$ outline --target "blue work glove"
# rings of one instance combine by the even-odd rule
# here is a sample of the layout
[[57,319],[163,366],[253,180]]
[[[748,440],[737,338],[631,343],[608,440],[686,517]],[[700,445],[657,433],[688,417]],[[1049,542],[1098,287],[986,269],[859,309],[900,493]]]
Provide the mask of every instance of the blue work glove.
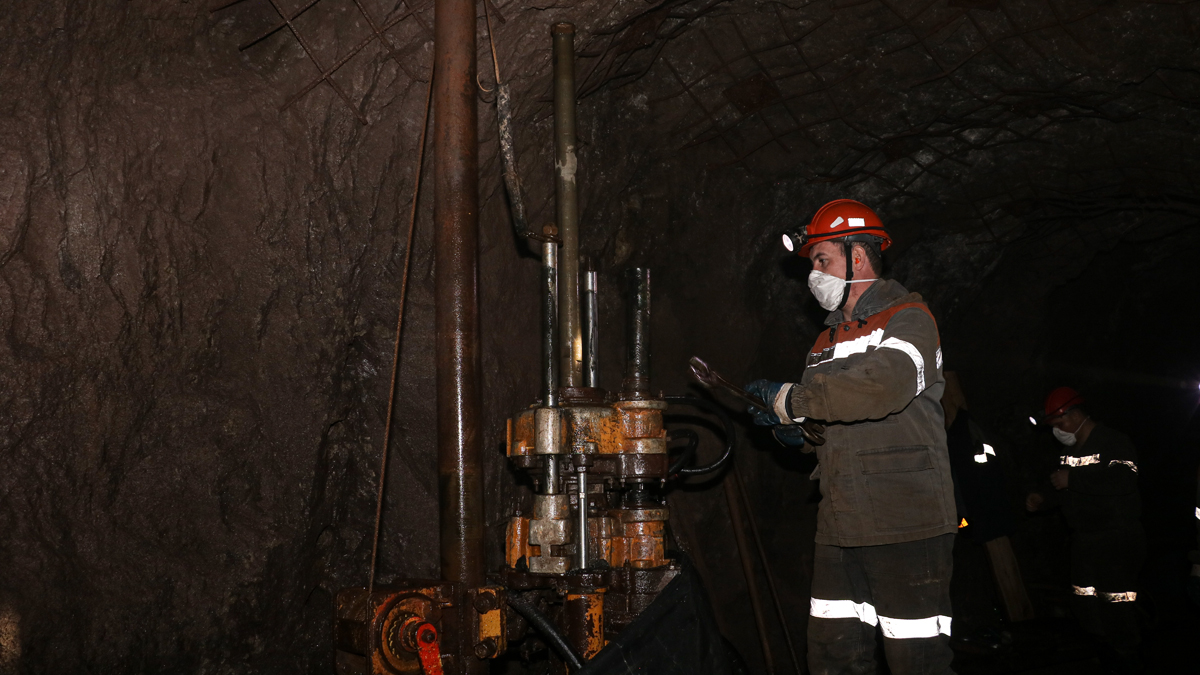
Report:
[[788,447],[799,448],[804,446],[805,442],[804,432],[803,428],[798,425],[778,425],[773,428],[772,432],[776,439],[783,445]]
[[[752,382],[744,387],[744,391],[763,400],[769,409],[773,408],[774,402],[785,383],[774,382],[764,379],[760,379]],[[782,424],[781,419],[773,412],[766,412],[752,406],[748,406],[746,411],[752,414],[754,423],[761,426],[773,426]]]

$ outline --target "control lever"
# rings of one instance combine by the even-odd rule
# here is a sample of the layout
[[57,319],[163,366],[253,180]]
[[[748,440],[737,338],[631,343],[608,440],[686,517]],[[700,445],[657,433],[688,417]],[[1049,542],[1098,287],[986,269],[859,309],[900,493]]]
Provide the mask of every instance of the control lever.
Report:
[[[700,358],[694,356],[689,360],[689,365],[693,378],[698,382],[708,388],[721,390],[747,404],[762,411],[770,413],[775,412],[761,398],[752,395],[727,380]],[[825,427],[814,420],[807,419],[800,424],[805,441],[814,446],[823,445],[825,441],[824,436]]]
[[404,633],[414,638],[417,655],[422,668],[423,675],[443,675],[438,631],[434,625],[419,617],[412,617],[405,622]]

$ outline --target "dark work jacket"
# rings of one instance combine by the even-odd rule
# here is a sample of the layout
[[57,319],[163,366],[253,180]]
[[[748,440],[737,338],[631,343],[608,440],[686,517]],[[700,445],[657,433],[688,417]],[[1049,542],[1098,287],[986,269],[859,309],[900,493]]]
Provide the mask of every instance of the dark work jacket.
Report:
[[802,381],[791,389],[789,401],[793,414],[826,422],[825,444],[816,448],[822,500],[818,508],[817,544],[855,546],[909,542],[956,531],[954,495],[940,401],[944,388],[940,342],[936,323],[918,294],[908,292],[895,280],[879,280],[858,299],[850,322],[843,322],[840,310],[831,313],[809,356]]
[[959,534],[981,541],[987,541],[1010,533],[1013,525],[1012,511],[1007,488],[1007,479],[995,447],[987,443],[983,431],[971,420],[969,409],[961,409],[947,432],[947,440],[960,521]]
[[1127,436],[1104,425],[1097,423],[1083,445],[1065,446],[1060,461],[1060,468],[1069,468],[1068,488],[1055,494],[1047,493],[1051,504],[1056,501],[1061,504],[1065,518],[1073,530],[1083,532],[1122,529],[1139,524],[1140,506],[1137,479],[1137,451]]

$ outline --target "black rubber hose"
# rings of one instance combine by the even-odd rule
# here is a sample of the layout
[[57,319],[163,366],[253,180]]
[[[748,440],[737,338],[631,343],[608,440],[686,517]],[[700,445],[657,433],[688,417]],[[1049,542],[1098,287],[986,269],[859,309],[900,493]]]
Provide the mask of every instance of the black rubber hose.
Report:
[[697,433],[691,429],[684,428],[680,429],[674,429],[668,432],[668,441],[675,441],[684,438],[688,440],[687,445],[672,450],[683,450],[682,454],[671,464],[668,470],[668,475],[674,475],[693,459],[696,453],[699,441],[699,437]]
[[539,610],[533,602],[526,598],[510,593],[507,597],[507,603],[541,633],[548,643],[566,663],[569,668],[573,671],[581,670],[584,665],[582,660],[559,630],[547,616]]
[[733,454],[736,438],[736,432],[731,419],[722,407],[705,400],[691,396],[668,396],[664,399],[670,403],[690,406],[714,414],[722,423],[726,439],[726,446],[724,452],[718,459],[706,466],[680,469],[674,473],[681,476],[700,475],[710,473],[721,469]]

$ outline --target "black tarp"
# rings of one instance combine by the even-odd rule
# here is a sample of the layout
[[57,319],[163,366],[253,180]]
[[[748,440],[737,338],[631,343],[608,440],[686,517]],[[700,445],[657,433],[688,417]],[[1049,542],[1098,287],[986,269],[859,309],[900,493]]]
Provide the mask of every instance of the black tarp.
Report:
[[698,575],[690,562],[681,556],[681,572],[671,581],[654,602],[580,671],[578,675],[614,675],[629,674],[680,675],[739,675],[744,672],[739,659],[727,646],[717,626],[711,606]]

